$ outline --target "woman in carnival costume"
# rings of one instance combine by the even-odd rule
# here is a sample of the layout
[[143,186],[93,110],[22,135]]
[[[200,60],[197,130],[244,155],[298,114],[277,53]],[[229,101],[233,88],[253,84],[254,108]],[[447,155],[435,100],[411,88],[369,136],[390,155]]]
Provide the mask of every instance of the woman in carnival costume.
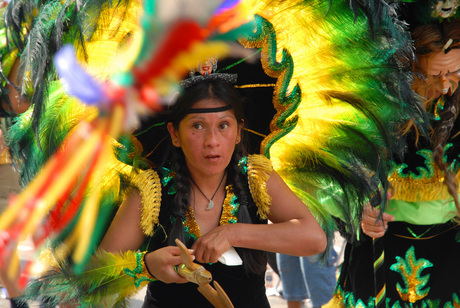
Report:
[[[416,60],[413,65],[416,76],[412,88],[422,99],[430,120],[429,134],[421,134],[411,122],[406,127],[407,146],[392,163],[393,167],[388,179],[393,188],[390,199],[383,214],[368,204],[364,211],[362,225],[363,235],[359,245],[347,245],[344,263],[336,292],[344,307],[454,307],[460,304],[460,284],[458,260],[460,252],[458,216],[460,212],[458,197],[458,128],[460,64],[460,24],[457,1],[439,1],[427,3],[419,2],[407,6],[407,19],[410,25],[415,48]],[[384,258],[378,259],[375,254],[378,245],[383,245]]]
[[[245,155],[245,150],[242,146],[243,110],[242,101],[233,85],[220,79],[219,74],[212,74],[197,83],[187,87],[168,114],[167,127],[170,137],[169,148],[164,155],[166,159],[157,170],[149,169],[142,172],[131,181],[132,190],[118,211],[100,246],[97,258],[103,261],[109,253],[118,260],[109,265],[111,269],[118,263],[125,266],[123,275],[125,280],[135,279],[130,285],[131,290],[142,283],[150,282],[145,300],[144,307],[205,307],[212,306],[205,297],[197,291],[197,285],[180,276],[177,268],[185,262],[181,257],[181,250],[174,244],[177,238],[193,250],[194,259],[204,267],[221,286],[235,307],[270,307],[265,292],[265,273],[267,260],[264,251],[280,251],[294,255],[308,255],[322,252],[326,246],[326,238],[321,228],[307,208],[287,186],[272,168],[270,160],[261,155]],[[62,294],[70,292],[65,288],[61,291],[62,296],[58,296],[48,289],[49,285],[62,281],[56,278],[48,279],[46,275],[38,280],[43,280],[41,295],[51,304],[63,304],[75,302],[98,305],[101,298],[90,294]],[[97,290],[99,283],[103,285],[105,280],[110,281],[110,269],[100,266],[95,273],[89,268],[79,277],[74,277],[74,284]],[[126,265],[134,257],[141,265],[134,269]],[[225,251],[236,256],[236,263],[229,264]],[[71,278],[64,273],[60,279]],[[274,224],[267,224],[269,218]]]
[[[215,280],[220,284],[236,307],[269,307],[264,285],[266,258],[262,251],[283,251],[295,255],[307,255],[323,251],[326,243],[323,231],[304,205],[289,189],[272,169],[270,161],[263,156],[257,155],[245,156],[241,146],[243,119],[241,102],[233,86],[219,80],[211,81],[205,80],[186,89],[174,106],[167,125],[171,138],[171,143],[175,148],[171,153],[170,158],[157,173],[152,170],[142,172],[134,182],[141,190],[130,195],[120,209],[99,248],[112,252],[135,250],[145,241],[149,251],[144,255],[145,267],[151,274],[150,279],[160,281],[150,282],[144,307],[179,307],[184,306],[203,307],[207,305],[206,299],[196,291],[196,285],[189,283],[175,272],[175,267],[182,263],[179,248],[174,246],[174,239],[178,238],[194,251],[195,259],[211,272]],[[242,266],[229,266],[218,262],[222,254],[234,246],[243,260]],[[148,186],[144,179],[152,179],[155,183],[156,191],[141,189]],[[267,218],[275,223],[266,225]]]

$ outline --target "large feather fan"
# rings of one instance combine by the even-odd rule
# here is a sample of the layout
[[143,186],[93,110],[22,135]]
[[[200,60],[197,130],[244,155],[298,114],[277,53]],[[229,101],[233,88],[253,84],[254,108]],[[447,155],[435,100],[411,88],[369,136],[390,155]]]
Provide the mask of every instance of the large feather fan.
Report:
[[419,124],[424,122],[423,113],[410,88],[411,76],[404,65],[404,57],[412,57],[409,36],[402,24],[397,18],[397,7],[382,1],[352,1],[351,5],[346,1],[327,1],[308,0],[304,1],[254,1],[254,10],[257,26],[256,32],[242,41],[245,46],[263,48],[262,63],[267,74],[277,78],[273,104],[278,111],[271,123],[271,134],[263,140],[261,151],[271,159],[275,168],[289,185],[302,198],[332,237],[332,231],[335,227],[334,216],[345,221],[350,239],[358,233],[362,207],[367,200],[380,189],[388,189],[388,160],[402,142],[398,139],[400,125],[410,119]]

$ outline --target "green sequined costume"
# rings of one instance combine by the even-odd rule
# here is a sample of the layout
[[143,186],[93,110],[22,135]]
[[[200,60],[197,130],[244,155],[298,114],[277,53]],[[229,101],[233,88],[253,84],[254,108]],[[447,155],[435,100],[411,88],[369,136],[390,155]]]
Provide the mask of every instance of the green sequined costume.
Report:
[[[355,245],[347,245],[336,296],[345,307],[382,307],[394,308],[405,307],[437,307],[441,308],[460,307],[460,227],[458,223],[458,210],[454,201],[458,193],[458,187],[454,184],[453,192],[448,190],[449,174],[453,175],[458,183],[460,167],[459,163],[460,145],[456,137],[460,130],[460,121],[458,111],[460,92],[458,88],[458,77],[453,77],[449,83],[452,87],[436,100],[427,100],[425,109],[430,118],[431,133],[416,140],[414,129],[408,133],[407,147],[391,161],[392,168],[388,178],[394,190],[394,195],[387,205],[386,211],[395,217],[394,222],[389,222],[385,235],[376,240],[363,235],[360,242]],[[449,50],[441,50],[447,40],[452,39],[451,48],[459,48],[460,36],[460,20],[431,21],[419,26],[412,25],[415,45],[415,52],[421,63],[423,56],[431,53],[442,56],[451,62],[434,62],[441,71],[438,76],[443,75],[455,56],[449,57]],[[379,244],[383,249],[384,259],[379,260],[375,258],[375,248]],[[374,283],[377,279],[384,285],[386,292],[379,292]],[[439,147],[443,164],[440,165],[435,153]],[[453,71],[450,66],[448,74],[458,74],[458,69]],[[426,37],[431,37],[431,45],[426,44]],[[424,84],[433,86],[429,81],[423,80]]]

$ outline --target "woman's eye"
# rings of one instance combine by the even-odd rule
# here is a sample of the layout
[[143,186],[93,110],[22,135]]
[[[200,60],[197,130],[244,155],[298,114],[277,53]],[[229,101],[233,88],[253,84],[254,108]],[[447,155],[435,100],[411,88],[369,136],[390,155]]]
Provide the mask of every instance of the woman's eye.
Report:
[[228,123],[224,122],[226,123],[221,123],[220,125],[220,129],[227,129],[229,127],[229,123]]
[[195,123],[194,125],[193,123],[193,128],[196,129],[203,129],[204,125],[203,127],[203,124],[199,123]]

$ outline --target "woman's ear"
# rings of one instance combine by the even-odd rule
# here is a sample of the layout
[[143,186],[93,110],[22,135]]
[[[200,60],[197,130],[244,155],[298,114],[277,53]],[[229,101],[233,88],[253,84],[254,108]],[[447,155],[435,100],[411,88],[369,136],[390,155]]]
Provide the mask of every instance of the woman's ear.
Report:
[[167,128],[171,138],[173,146],[178,147],[180,147],[180,141],[179,136],[177,131],[174,127],[173,123],[171,122],[170,121],[167,125]]
[[240,123],[238,125],[238,129],[237,133],[236,144],[240,143],[241,141],[241,132],[243,128],[244,124],[244,120],[242,119]]

